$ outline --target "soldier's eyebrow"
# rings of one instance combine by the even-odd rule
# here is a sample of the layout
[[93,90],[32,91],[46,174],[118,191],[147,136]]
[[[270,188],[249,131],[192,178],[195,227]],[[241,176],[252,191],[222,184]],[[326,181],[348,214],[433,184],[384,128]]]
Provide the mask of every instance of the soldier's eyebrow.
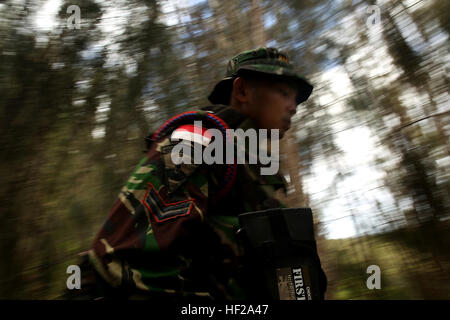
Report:
[[283,83],[290,87],[292,89],[296,91],[298,90],[298,84],[296,82],[287,80],[288,81],[283,81]]
[[291,90],[297,92],[297,84],[293,82],[287,81],[277,81],[276,80],[275,85],[280,86],[287,87]]

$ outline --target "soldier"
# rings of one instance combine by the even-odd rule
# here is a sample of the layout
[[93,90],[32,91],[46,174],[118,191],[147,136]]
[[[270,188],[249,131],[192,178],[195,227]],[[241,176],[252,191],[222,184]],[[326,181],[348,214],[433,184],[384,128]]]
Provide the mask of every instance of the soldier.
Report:
[[[203,297],[217,299],[241,299],[248,298],[239,273],[242,251],[235,239],[235,233],[238,226],[238,214],[257,210],[285,207],[273,196],[278,189],[285,190],[285,182],[281,174],[261,175],[260,164],[216,164],[174,163],[172,151],[180,141],[195,152],[195,148],[205,148],[212,141],[205,128],[228,129],[278,129],[281,137],[288,130],[297,106],[309,97],[313,87],[296,73],[286,54],[273,48],[261,48],[238,54],[229,61],[226,77],[215,86],[208,99],[214,104],[205,108],[201,111],[187,112],[172,118],[155,133],[147,138],[149,151],[136,168],[121,191],[115,204],[88,253],[90,263],[94,266],[99,297],[114,298],[158,298]],[[204,128],[193,126],[195,120],[201,120]]]

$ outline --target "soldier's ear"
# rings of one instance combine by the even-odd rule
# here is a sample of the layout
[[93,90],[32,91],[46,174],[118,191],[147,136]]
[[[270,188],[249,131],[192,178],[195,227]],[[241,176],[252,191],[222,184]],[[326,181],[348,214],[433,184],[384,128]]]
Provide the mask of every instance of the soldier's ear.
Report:
[[247,102],[249,97],[250,83],[241,77],[237,77],[233,82],[233,91],[232,93],[238,101],[242,103]]

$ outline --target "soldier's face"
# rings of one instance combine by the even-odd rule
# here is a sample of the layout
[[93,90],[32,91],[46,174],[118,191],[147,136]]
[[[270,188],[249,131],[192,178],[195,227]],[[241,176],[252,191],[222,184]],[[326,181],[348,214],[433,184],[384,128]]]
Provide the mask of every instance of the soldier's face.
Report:
[[256,81],[249,96],[248,103],[248,109],[251,110],[251,116],[258,126],[259,128],[272,129],[280,129],[280,138],[291,127],[291,117],[295,114],[297,105],[296,102],[296,97],[297,91],[294,85],[288,83],[275,81],[273,80],[265,79],[260,81]]

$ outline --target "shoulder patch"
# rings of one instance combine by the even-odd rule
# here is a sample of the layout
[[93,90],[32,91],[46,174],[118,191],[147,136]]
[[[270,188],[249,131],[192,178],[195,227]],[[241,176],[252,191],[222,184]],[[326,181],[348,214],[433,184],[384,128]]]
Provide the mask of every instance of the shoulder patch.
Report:
[[207,132],[207,128],[190,124],[186,125],[182,125],[172,132],[171,141],[185,140],[200,144],[207,147],[211,141],[212,135]]
[[148,188],[142,201],[142,202],[152,215],[157,222],[161,222],[190,214],[194,203],[194,199],[189,199],[171,203],[164,201],[161,196],[156,190],[151,183],[148,183]]

